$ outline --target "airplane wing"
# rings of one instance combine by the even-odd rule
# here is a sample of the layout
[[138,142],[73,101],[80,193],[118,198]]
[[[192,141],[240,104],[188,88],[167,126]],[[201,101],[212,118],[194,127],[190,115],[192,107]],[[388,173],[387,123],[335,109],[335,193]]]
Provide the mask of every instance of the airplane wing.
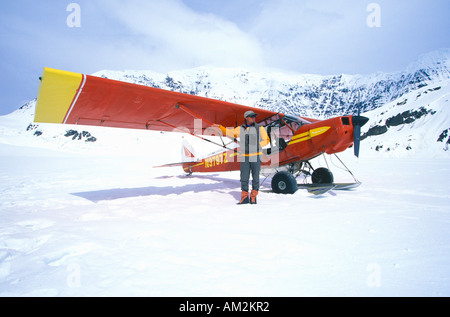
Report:
[[207,98],[170,91],[98,77],[48,68],[44,68],[40,84],[35,116],[35,122],[87,125],[166,131],[172,131],[176,128],[186,128],[199,135],[198,120],[196,126],[194,119],[202,119],[202,131],[214,124],[219,124],[225,127],[235,127],[244,123],[243,115],[247,110],[252,110],[259,114],[258,121],[263,120],[276,114],[275,112],[245,106]]

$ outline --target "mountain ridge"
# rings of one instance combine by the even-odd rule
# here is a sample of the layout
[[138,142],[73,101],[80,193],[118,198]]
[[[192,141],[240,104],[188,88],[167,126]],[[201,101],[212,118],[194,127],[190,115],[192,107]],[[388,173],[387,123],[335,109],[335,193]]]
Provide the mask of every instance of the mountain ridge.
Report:
[[353,75],[343,74],[337,75],[283,74],[278,72],[266,73],[251,71],[240,68],[235,69],[225,68],[203,67],[165,73],[157,73],[149,71],[116,71],[106,70],[95,73],[96,76],[185,93],[207,97],[274,111],[278,111],[288,114],[324,119],[338,115],[355,114],[359,111],[366,112],[377,108],[396,99],[413,90],[432,85],[436,82],[450,79],[450,49],[442,49],[421,56],[418,60],[410,64],[404,71],[392,73],[376,73],[368,75]]

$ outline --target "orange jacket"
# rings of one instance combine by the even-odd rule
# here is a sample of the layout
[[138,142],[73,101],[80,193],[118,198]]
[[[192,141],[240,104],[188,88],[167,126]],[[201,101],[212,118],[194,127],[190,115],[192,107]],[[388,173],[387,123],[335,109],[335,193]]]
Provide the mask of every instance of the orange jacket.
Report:
[[[262,154],[262,148],[267,145],[270,141],[267,133],[264,127],[256,124],[249,127],[245,124],[235,128],[226,128],[220,125],[219,127],[223,134],[231,138],[240,138],[239,143],[241,147],[241,155],[246,156],[253,156]],[[245,143],[241,135],[244,134],[247,136],[252,135],[259,135],[259,144],[247,144],[251,138],[245,138]],[[249,130],[254,127],[254,128],[259,128],[259,134],[256,130]]]

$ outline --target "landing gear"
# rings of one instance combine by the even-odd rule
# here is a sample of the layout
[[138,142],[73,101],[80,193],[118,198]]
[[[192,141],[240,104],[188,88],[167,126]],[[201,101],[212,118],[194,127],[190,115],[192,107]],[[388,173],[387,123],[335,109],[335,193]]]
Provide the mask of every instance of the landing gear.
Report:
[[288,169],[284,171],[279,171],[273,176],[271,185],[272,187],[272,191],[279,194],[293,194],[297,191],[298,187],[296,178],[301,174],[307,177],[311,177],[312,183],[315,184],[332,184],[334,181],[334,177],[330,170],[326,168],[319,168],[314,170],[309,162],[305,162],[301,163],[294,163],[288,166]]
[[[343,170],[349,173],[353,178],[355,182],[343,183],[335,183],[333,173],[327,168],[323,167],[316,169],[313,168],[309,161],[302,161],[289,164],[275,170],[271,169],[266,170],[268,173],[266,179],[271,175],[275,174],[272,179],[272,191],[281,194],[294,194],[299,189],[306,189],[311,193],[315,195],[320,195],[332,190],[347,190],[354,189],[362,184],[356,179],[351,171],[345,165],[336,154],[334,155],[343,166]],[[296,181],[298,177],[303,180],[303,184]],[[328,167],[328,162],[325,160]],[[337,168],[337,165],[332,162]],[[310,178],[309,183],[307,180]]]
[[273,192],[281,194],[294,194],[297,190],[298,189],[296,179],[293,175],[285,171],[283,171],[275,174],[275,175],[272,179],[272,184],[271,182]]
[[313,171],[311,178],[313,184],[332,184],[334,181],[334,177],[330,170],[326,168],[319,168]]

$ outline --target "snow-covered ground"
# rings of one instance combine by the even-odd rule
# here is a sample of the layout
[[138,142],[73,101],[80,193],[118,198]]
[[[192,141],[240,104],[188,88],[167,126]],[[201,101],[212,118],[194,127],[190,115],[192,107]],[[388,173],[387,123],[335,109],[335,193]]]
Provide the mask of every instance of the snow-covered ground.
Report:
[[[450,177],[449,159],[381,158],[362,150],[360,160],[353,158],[350,150],[341,156],[363,185],[355,190],[330,192],[322,196],[314,196],[301,189],[294,195],[278,195],[270,192],[270,179],[264,183],[257,206],[239,206],[235,204],[239,196],[239,178],[238,173],[208,174],[185,177],[179,168],[152,168],[171,155],[161,156],[116,155],[97,153],[77,153],[3,144],[0,149],[0,296],[450,296],[450,290]],[[180,146],[180,137],[163,133],[149,147],[159,154],[161,144],[175,148]],[[338,180],[346,180],[344,174],[328,161]]]

